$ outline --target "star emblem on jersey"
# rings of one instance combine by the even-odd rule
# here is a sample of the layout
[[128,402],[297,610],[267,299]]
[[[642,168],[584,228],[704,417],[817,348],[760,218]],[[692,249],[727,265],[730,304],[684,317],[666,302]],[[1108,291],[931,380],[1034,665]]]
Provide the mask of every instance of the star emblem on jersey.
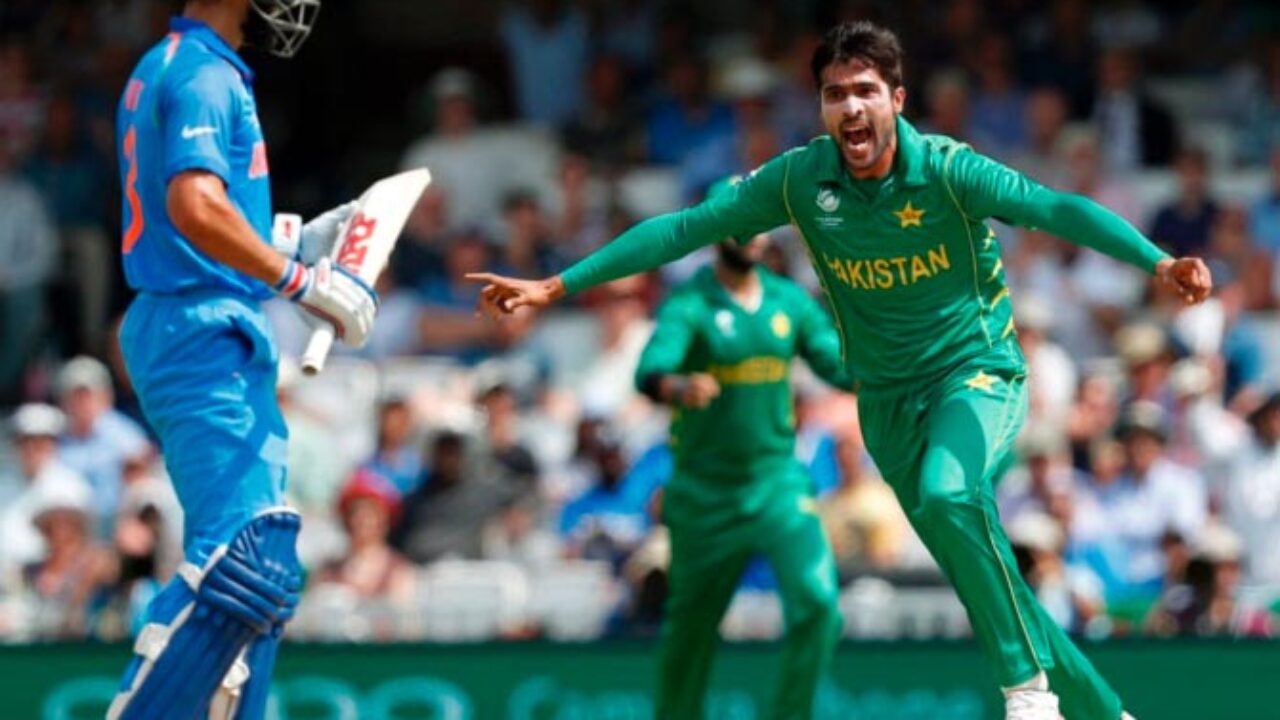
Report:
[[965,385],[971,389],[980,390],[986,392],[990,392],[995,384],[999,380],[995,376],[991,376],[980,370],[971,378],[965,382]]
[[904,229],[913,226],[922,226],[922,219],[926,211],[922,209],[918,209],[913,207],[909,200],[902,209],[892,213],[900,220],[900,228]]
[[833,189],[827,188],[820,188],[814,201],[818,207],[825,212],[831,213],[839,209],[840,199]]
[[791,323],[790,319],[785,313],[778,311],[771,319],[771,328],[774,334],[779,338],[785,338],[791,333]]

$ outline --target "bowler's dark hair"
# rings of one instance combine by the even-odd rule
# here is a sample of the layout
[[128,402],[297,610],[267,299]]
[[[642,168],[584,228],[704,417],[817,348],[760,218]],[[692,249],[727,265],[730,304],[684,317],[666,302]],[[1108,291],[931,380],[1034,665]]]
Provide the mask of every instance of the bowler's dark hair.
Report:
[[825,68],[834,63],[857,61],[877,70],[891,88],[896,89],[902,85],[903,77],[902,63],[903,53],[899,39],[893,31],[868,21],[848,21],[835,26],[825,34],[820,44],[815,50],[811,60],[811,70],[815,86],[820,91],[822,84],[822,73]]

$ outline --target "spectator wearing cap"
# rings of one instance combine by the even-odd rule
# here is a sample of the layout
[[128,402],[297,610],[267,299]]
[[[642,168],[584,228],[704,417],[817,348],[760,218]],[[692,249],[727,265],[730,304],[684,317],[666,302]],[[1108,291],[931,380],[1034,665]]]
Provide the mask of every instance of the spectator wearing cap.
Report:
[[1053,326],[1053,310],[1040,297],[1033,294],[1024,294],[1019,296],[1014,316],[1018,339],[1028,363],[1029,375],[1029,416],[1031,420],[1057,425],[1065,422],[1077,390],[1077,370],[1069,354],[1049,337]]
[[1066,535],[1059,521],[1044,513],[1032,511],[1013,519],[1005,519],[1011,544],[1020,571],[1049,615],[1062,627],[1072,633],[1088,633],[1094,622],[1104,617],[1105,601],[1102,582],[1089,568],[1081,564],[1069,563],[1065,558]]
[[1163,327],[1146,321],[1133,323],[1124,327],[1116,334],[1114,343],[1117,353],[1123,362],[1127,373],[1127,387],[1126,404],[1141,401],[1158,404],[1166,412],[1173,407],[1173,399],[1168,383],[1173,357],[1167,333]]
[[23,585],[26,592],[38,605],[35,622],[37,635],[43,639],[75,639],[87,637],[93,621],[91,614],[98,594],[112,582],[118,571],[118,566],[108,549],[92,540],[94,498],[85,486],[66,485],[44,485],[35,494],[33,504],[33,521],[44,543],[45,551],[42,558],[23,569]]
[[1010,470],[997,487],[997,498],[1001,519],[1007,523],[1012,523],[1025,514],[1044,514],[1052,517],[1065,526],[1069,525],[1071,496],[1088,479],[1071,465],[1069,449],[1066,438],[1058,426],[1033,421],[1027,425],[1016,444],[1022,462]]
[[1182,581],[1167,588],[1144,623],[1147,633],[1164,636],[1179,635],[1218,636],[1226,635],[1266,637],[1272,635],[1274,623],[1265,607],[1252,606],[1242,602],[1241,585],[1241,564],[1244,549],[1240,537],[1229,528],[1215,522],[1205,526],[1192,545],[1192,552]]
[[55,384],[60,404],[67,417],[66,428],[60,439],[58,454],[61,461],[84,477],[93,489],[94,497],[93,507],[101,520],[111,520],[119,504],[124,463],[130,458],[151,455],[152,447],[142,429],[134,422],[113,408],[112,380],[108,368],[98,360],[85,356],[79,356],[67,362],[58,373]]
[[707,187],[720,179],[736,173],[745,173],[761,165],[783,150],[782,135],[775,111],[775,96],[779,78],[771,65],[756,56],[748,55],[731,60],[720,74],[718,85],[719,95],[731,102],[734,124],[733,132],[719,135],[690,149],[680,164],[681,183],[685,197],[693,198]]
[[1248,427],[1243,418],[1225,409],[1208,361],[1197,358],[1186,358],[1174,363],[1170,371],[1169,388],[1175,400],[1175,408],[1172,414],[1170,441],[1170,457],[1184,465],[1204,468],[1214,497],[1220,497],[1222,484],[1228,476],[1223,464],[1235,457],[1234,453],[1248,437]]
[[1247,585],[1262,589],[1280,599],[1280,392],[1274,392],[1248,417],[1252,435],[1242,446],[1229,453],[1224,475],[1226,482],[1223,491],[1222,514],[1227,524],[1240,536],[1244,549],[1244,580]]
[[446,217],[450,231],[490,224],[499,212],[498,202],[509,185],[509,178],[518,174],[513,164],[522,160],[506,156],[510,150],[500,130],[481,124],[481,86],[474,74],[461,68],[451,67],[442,70],[432,77],[426,88],[426,98],[431,110],[431,132],[409,145],[401,160],[401,169],[429,168],[432,174],[432,187],[442,191],[448,210]]
[[1168,420],[1164,409],[1151,401],[1136,401],[1123,410],[1116,432],[1123,451],[1123,465],[1120,474],[1112,480],[1100,482],[1098,477],[1082,490],[1072,529],[1073,537],[1084,550],[1085,556],[1107,586],[1108,601],[1139,607],[1155,598],[1160,589],[1165,571],[1165,560],[1161,548],[1161,538],[1170,531],[1184,538],[1196,538],[1204,526],[1208,512],[1207,495],[1202,478],[1196,473],[1175,463],[1167,457]]
[[42,404],[27,404],[18,408],[9,421],[11,437],[17,459],[17,477],[6,478],[0,484],[0,589],[11,583],[13,573],[43,556],[45,550],[44,543],[33,521],[38,511],[38,504],[45,493],[58,493],[73,496],[90,493],[89,486],[80,474],[64,465],[57,456],[57,439],[64,431],[66,422],[63,413],[53,406]]
[[398,489],[387,479],[373,470],[362,468],[353,474],[338,496],[336,510],[349,542],[343,556],[326,564],[319,574],[317,582],[347,587],[361,599],[406,602],[414,596],[414,571],[411,563],[388,543],[391,529],[398,520],[401,509]]
[[1085,376],[1081,381],[1065,427],[1067,439],[1071,446],[1072,464],[1080,470],[1091,470],[1098,445],[1102,442],[1115,442],[1109,437],[1119,415],[1119,404],[1116,384],[1111,377],[1101,372]]

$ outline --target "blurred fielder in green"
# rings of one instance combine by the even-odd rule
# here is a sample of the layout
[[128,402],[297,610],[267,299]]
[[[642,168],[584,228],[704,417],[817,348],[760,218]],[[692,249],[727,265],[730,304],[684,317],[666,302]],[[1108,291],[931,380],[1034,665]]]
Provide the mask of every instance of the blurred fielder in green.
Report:
[[1026,364],[1018,344],[998,242],[984,221],[992,217],[1013,225],[1036,228],[1140,267],[1189,304],[1205,300],[1213,283],[1200,258],[1170,258],[1123,219],[1085,197],[1051,190],[947,137],[921,134],[900,115],[905,100],[900,43],[894,33],[864,21],[835,26],[815,51],[811,64],[826,134],[765,163],[726,193],[686,210],[648,219],[555,278],[522,280],[483,274],[482,308],[496,316],[526,305],[543,306],[571,292],[659,266],[726,237],[747,237],[789,222],[799,229],[836,316],[848,369],[858,388],[861,425],[866,445],[916,530],[965,605],[971,625],[1005,693],[1007,720],[1115,720],[1124,717],[1119,697],[1041,607],[1018,571],[994,504],[993,484],[1005,467],[1026,411]]
[[[635,382],[643,393],[674,408],[670,437],[675,471],[662,496],[662,516],[670,531],[672,554],[661,649],[656,718],[701,718],[720,624],[750,559],[763,555],[774,569],[783,603],[786,637],[771,718],[809,718],[818,680],[828,663],[839,635],[836,566],[816,511],[809,476],[794,457],[795,423],[790,371],[793,357],[802,356],[817,374],[837,387],[849,388],[837,332],[828,314],[800,286],[756,266],[768,238],[759,234],[743,245],[730,238],[719,243],[717,261],[674,290],[658,313],[657,326],[639,361]],[[712,188],[709,197],[731,192],[726,180]]]

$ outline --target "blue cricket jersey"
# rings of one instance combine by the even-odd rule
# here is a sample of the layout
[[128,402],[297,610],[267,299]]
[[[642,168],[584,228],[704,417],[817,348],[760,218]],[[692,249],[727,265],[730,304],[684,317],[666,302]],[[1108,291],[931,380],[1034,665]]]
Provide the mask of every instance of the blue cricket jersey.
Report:
[[266,150],[252,90],[253,73],[235,51],[205,23],[184,18],[173,18],[169,35],[143,56],[128,81],[117,110],[117,136],[123,196],[123,263],[128,284],[138,291],[164,294],[203,290],[221,290],[257,298],[269,297],[272,291],[263,283],[209,258],[182,236],[169,219],[166,206],[168,182],[181,171],[202,170],[218,175],[225,184],[229,198],[267,244],[270,238],[272,215]]

